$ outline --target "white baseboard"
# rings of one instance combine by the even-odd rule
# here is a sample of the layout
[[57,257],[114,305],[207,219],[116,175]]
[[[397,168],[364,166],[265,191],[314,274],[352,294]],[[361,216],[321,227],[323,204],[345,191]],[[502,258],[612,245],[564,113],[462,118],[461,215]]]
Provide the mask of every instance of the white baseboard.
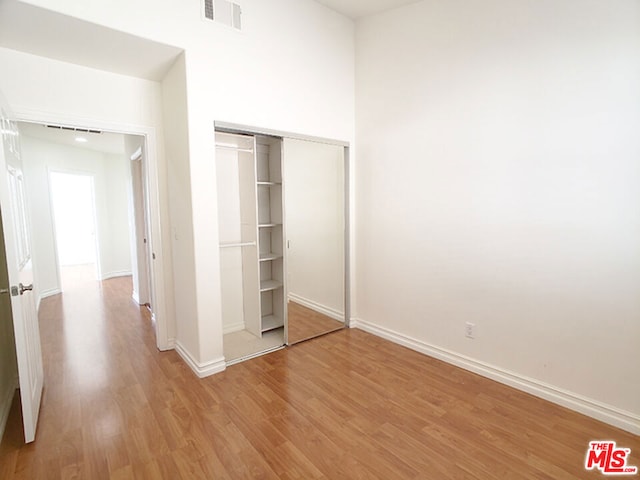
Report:
[[158,350],[159,350],[163,352],[165,351],[176,350],[176,342],[175,338],[171,338],[167,339],[166,343],[161,345],[158,345]]
[[288,300],[292,301],[310,309],[320,313],[341,322],[344,322],[344,312],[322,305],[311,300],[305,298],[293,293],[288,293]]
[[129,270],[127,271],[117,271],[104,273],[101,277],[101,281],[107,280],[113,278],[121,277],[126,276],[131,276],[132,272]]
[[226,367],[226,363],[223,356],[219,359],[204,363],[200,363],[196,361],[186,348],[176,341],[175,344],[175,350],[185,362],[199,378],[203,378],[224,371]]
[[17,386],[14,381],[14,383],[10,384],[6,391],[1,394],[0,401],[0,441],[2,440],[8,418]]
[[53,288],[55,289],[51,289],[40,292],[40,299],[43,299],[52,296],[62,293],[62,290],[59,288]]
[[36,303],[36,311],[39,311],[40,304],[42,300],[48,297],[60,294],[63,292],[60,288],[53,288],[55,289],[51,289],[40,292]]
[[240,331],[245,329],[245,323],[243,322],[238,322],[231,324],[227,325],[223,325],[223,333],[224,335],[235,332]]
[[136,304],[141,305],[138,292],[134,290],[132,293],[132,298],[135,302]]
[[429,356],[470,371],[562,406],[640,436],[640,416],[583,396],[531,378],[491,365],[427,343],[381,326],[354,317],[349,324],[353,328],[357,328]]

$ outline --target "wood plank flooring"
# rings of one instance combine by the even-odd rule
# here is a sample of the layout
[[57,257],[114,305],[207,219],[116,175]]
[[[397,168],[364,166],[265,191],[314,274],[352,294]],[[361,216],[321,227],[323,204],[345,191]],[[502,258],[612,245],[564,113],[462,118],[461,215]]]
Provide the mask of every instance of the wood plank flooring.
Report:
[[43,301],[40,315],[46,383],[36,443],[23,446],[18,405],[16,401],[0,451],[0,479],[13,479],[289,479],[602,479],[602,474],[583,470],[588,441],[607,438],[633,450],[629,464],[640,465],[640,438],[520,392],[414,352],[358,330],[344,330],[230,367],[223,373],[199,381],[174,352],[157,352],[147,312],[130,301],[130,280],[121,278],[94,284],[95,288],[69,292]]
[[289,344],[293,344],[331,332],[344,328],[344,323],[338,321],[290,300],[288,303],[288,340]]

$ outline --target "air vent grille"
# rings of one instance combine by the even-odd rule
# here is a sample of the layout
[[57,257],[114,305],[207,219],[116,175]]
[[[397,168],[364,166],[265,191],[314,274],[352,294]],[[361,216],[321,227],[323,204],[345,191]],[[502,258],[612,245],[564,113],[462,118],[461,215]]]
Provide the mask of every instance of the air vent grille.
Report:
[[103,132],[99,130],[87,129],[86,128],[72,127],[56,125],[46,125],[47,129],[48,128],[71,131],[81,132],[85,133],[102,134]]
[[204,15],[205,19],[212,20],[214,20],[214,9],[213,0],[204,0]]
[[240,5],[227,0],[203,0],[202,8],[203,6],[202,14],[203,18],[208,21],[214,21],[241,31],[241,19],[242,11]]

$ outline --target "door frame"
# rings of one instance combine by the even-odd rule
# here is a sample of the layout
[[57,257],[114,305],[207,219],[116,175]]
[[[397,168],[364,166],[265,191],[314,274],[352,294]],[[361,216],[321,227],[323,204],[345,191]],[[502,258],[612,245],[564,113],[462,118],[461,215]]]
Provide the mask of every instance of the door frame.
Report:
[[[155,327],[157,349],[164,351],[174,349],[175,345],[175,338],[169,334],[170,329],[166,303],[165,271],[163,262],[167,255],[162,239],[163,228],[160,209],[160,198],[157,135],[156,128],[148,126],[126,124],[99,119],[25,109],[14,107],[13,111],[16,121],[43,124],[50,124],[78,128],[86,128],[121,134],[136,135],[144,137],[144,150],[145,154],[142,159],[145,163],[145,178],[146,194],[145,203],[149,215],[147,228],[150,233],[150,249],[156,257],[149,266],[150,293],[156,304],[152,306],[152,322]],[[175,332],[175,327],[170,330]]]
[[[351,310],[352,300],[351,277],[352,265],[351,244],[351,210],[352,206],[351,197],[353,190],[351,172],[351,147],[349,141],[314,136],[284,131],[219,121],[214,121],[214,131],[217,132],[248,135],[261,135],[286,139],[294,139],[320,143],[342,147],[344,163],[344,214],[344,328],[351,328]],[[285,313],[285,344],[289,346],[287,316]]]
[[[130,187],[133,235],[133,247],[135,251],[137,278],[134,282],[134,300],[139,304],[153,307],[152,291],[150,273],[150,266],[152,259],[148,241],[150,234],[148,227],[150,214],[148,210],[147,191],[145,183],[146,173],[146,163],[144,159],[144,146],[140,146],[130,157],[130,167],[131,183]],[[139,198],[142,199],[142,206],[136,209],[136,205]],[[142,235],[142,244],[139,240]]]

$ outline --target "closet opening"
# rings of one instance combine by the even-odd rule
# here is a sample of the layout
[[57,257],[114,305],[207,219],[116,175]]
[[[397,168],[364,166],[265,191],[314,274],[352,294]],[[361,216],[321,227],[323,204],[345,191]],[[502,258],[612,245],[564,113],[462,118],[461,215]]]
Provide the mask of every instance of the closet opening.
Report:
[[216,123],[216,171],[217,177],[221,290],[225,361],[229,365],[349,326],[348,276],[348,143],[226,124]]
[[228,365],[267,352],[281,348],[285,344],[284,279],[284,254],[281,153],[281,139],[272,137],[216,133],[216,162],[218,196],[222,309],[225,359]]

